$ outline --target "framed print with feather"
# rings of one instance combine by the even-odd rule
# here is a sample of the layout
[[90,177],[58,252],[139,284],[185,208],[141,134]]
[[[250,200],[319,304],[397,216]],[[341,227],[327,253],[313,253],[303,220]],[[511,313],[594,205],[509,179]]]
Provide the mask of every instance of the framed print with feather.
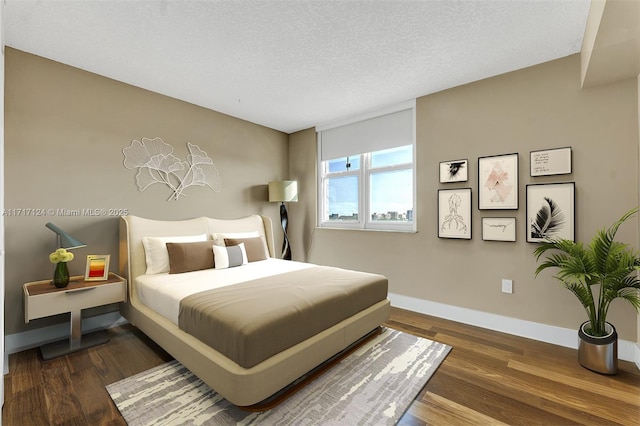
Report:
[[543,242],[550,238],[561,238],[575,241],[575,182],[566,183],[532,184],[526,185],[526,230],[527,242]]
[[439,183],[465,182],[468,180],[468,160],[464,159],[462,160],[444,161],[439,163]]
[[438,190],[438,238],[446,238],[471,239],[471,221],[472,217],[471,198],[471,188],[462,188],[458,189],[444,189]]
[[482,210],[485,209],[503,209],[518,210],[518,153],[483,157],[478,158],[478,208]]

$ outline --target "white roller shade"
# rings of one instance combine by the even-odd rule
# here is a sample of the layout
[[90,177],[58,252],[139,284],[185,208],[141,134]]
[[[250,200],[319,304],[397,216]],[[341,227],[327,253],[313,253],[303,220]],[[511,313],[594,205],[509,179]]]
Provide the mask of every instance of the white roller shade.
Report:
[[325,161],[370,152],[378,151],[413,144],[414,140],[413,109],[408,109],[322,131],[321,132],[321,160]]

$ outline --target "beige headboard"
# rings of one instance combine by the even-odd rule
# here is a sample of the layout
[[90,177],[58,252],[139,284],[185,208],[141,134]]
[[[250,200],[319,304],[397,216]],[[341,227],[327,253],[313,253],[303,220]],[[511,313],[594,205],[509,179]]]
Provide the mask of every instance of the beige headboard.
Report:
[[230,220],[225,220],[202,217],[190,219],[169,221],[149,219],[136,216],[120,216],[119,268],[119,273],[131,282],[138,276],[144,274],[146,270],[146,264],[144,248],[142,242],[142,237],[157,237],[207,234],[210,239],[212,234],[217,233],[251,232],[256,231],[265,239],[270,256],[275,258],[274,242],[271,219],[267,217],[258,215],[254,215],[243,218]]

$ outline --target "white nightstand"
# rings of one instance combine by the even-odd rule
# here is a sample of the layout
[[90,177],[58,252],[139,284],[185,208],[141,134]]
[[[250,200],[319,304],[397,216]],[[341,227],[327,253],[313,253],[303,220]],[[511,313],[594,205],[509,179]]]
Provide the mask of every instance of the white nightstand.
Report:
[[83,276],[72,277],[68,286],[64,288],[57,288],[53,285],[51,280],[45,280],[27,283],[23,284],[25,320],[26,324],[33,319],[70,312],[70,335],[69,339],[41,346],[42,357],[46,360],[110,341],[105,330],[87,334],[83,336],[81,326],[81,311],[84,309],[108,304],[126,301],[126,280],[114,273],[110,273],[107,281],[85,281]]

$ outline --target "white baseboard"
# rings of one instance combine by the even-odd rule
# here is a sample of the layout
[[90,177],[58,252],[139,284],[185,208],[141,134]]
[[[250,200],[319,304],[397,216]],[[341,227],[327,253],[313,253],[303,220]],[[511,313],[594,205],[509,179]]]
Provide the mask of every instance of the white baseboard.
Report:
[[[576,330],[542,324],[484,312],[425,300],[397,294],[389,293],[389,298],[393,306],[400,308],[476,326],[566,347],[577,349],[578,341]],[[69,335],[69,325],[64,323],[15,334],[5,336],[4,374],[8,374],[8,355],[63,339]],[[82,319],[82,329],[84,333],[128,323],[117,311]],[[618,353],[619,359],[632,362],[640,369],[640,343],[619,339],[618,344]]]
[[[577,349],[578,343],[577,330],[548,325],[460,307],[434,302],[392,293],[388,293],[392,306],[484,328],[571,348]],[[640,344],[628,340],[618,339],[618,359],[634,362],[640,370]]]
[[[44,327],[29,331],[9,335],[5,335],[4,375],[9,372],[8,363],[8,355],[60,340],[68,337],[70,333],[70,323],[63,323],[55,325]],[[93,316],[82,320],[82,329],[83,333],[87,333],[128,323],[127,320],[121,316],[119,312],[110,312],[104,314]]]

